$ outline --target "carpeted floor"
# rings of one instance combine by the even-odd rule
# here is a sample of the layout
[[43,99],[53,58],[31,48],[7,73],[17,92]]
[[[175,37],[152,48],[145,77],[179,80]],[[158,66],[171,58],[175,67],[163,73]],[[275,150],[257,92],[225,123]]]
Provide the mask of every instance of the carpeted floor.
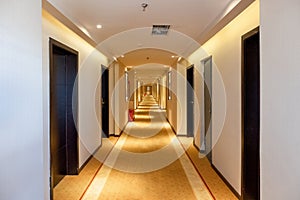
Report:
[[[200,159],[197,150],[193,147],[191,138],[177,138],[165,118],[165,113],[159,109],[155,101],[152,96],[147,96],[135,112],[135,121],[128,124],[125,130],[119,139],[110,139],[115,145],[111,152],[104,148],[100,148],[97,154],[104,156],[108,155],[104,163],[102,163],[93,157],[78,177],[72,177],[68,176],[61,181],[54,190],[54,200],[67,199],[107,199],[112,200],[116,199],[129,200],[137,199],[146,200],[167,199],[180,200],[185,199],[189,200],[196,199],[206,200],[215,199],[222,199],[235,200],[237,199],[217,175],[210,166],[206,158]],[[186,154],[183,145],[188,149]],[[200,177],[199,172],[203,178],[204,180]]]

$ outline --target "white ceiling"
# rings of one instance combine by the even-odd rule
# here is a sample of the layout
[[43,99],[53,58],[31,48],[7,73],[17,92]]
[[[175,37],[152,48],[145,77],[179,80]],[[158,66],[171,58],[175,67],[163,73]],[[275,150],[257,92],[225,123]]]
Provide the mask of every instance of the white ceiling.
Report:
[[118,57],[129,52],[142,49],[148,49],[150,48],[155,49],[159,49],[171,52],[185,58],[187,57],[197,49],[201,46],[196,42],[196,41],[184,34],[172,29],[169,32],[167,36],[151,36],[151,27],[144,27],[142,28],[131,29],[114,35],[100,43],[97,46],[98,49],[109,58]]
[[159,49],[140,49],[138,50],[132,51],[126,54],[125,53],[123,57],[119,57],[118,60],[127,66],[138,66],[143,65],[149,63],[155,63],[170,66],[174,65],[177,61],[179,59],[177,55],[173,53]]
[[153,83],[158,79],[162,77],[169,69],[171,67],[162,64],[152,63],[148,63],[146,64],[137,66],[130,70],[130,73],[134,73],[134,75],[135,79],[142,80],[144,84],[149,84]]
[[[170,62],[170,55],[175,55],[186,58],[197,49],[201,46],[199,43],[203,43],[224,26],[232,19],[246,8],[253,0],[127,0],[43,0],[43,8],[52,14],[102,52],[112,62],[114,57],[118,58],[122,55],[131,55],[130,59],[120,58],[125,65],[130,65],[134,66],[146,63],[154,62],[150,60],[143,63],[140,57],[144,58],[150,55],[148,49],[152,49],[152,55],[162,54],[158,58],[163,60],[159,61],[154,59],[157,64],[157,70],[150,72],[151,76],[156,77],[160,75],[164,70],[163,65],[168,59]],[[151,35],[151,27],[156,24],[166,24],[171,26],[169,32],[166,36],[155,36]],[[148,3],[147,11],[142,11],[141,3]],[[99,24],[103,25],[102,30],[95,27]],[[153,63],[151,66],[147,65],[146,68],[153,67]],[[156,71],[163,70],[160,72]]]
[[[132,29],[147,27],[152,27],[153,24],[170,24],[172,29],[187,35],[197,41],[198,38],[204,30],[217,20],[220,15],[224,13],[229,6],[231,2],[237,2],[233,0],[127,0],[72,0],[47,0],[74,23],[80,27],[85,28],[93,39],[98,43],[103,41],[113,35]],[[141,4],[144,2],[149,4],[149,5],[144,13],[142,10]],[[96,24],[101,24],[104,29],[97,29]]]

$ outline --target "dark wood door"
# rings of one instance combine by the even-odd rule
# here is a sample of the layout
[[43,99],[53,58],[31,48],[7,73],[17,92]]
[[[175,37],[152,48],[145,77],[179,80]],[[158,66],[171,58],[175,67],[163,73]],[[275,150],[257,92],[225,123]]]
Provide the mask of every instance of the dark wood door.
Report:
[[242,199],[247,200],[256,200],[260,199],[260,144],[259,146],[260,140],[260,72],[259,39],[259,30],[258,28],[242,36],[242,107],[242,175]]
[[102,69],[101,86],[101,92],[102,116],[102,136],[105,137],[109,137],[109,73],[108,69],[104,66],[102,66],[101,69]]
[[210,56],[209,58],[203,61],[204,67],[204,121],[205,129],[204,127],[205,132],[204,137],[204,141],[205,153],[207,157],[211,164],[212,162],[212,119],[212,101],[211,97],[212,87],[212,59]]
[[77,85],[76,81],[78,68],[78,55],[72,54],[66,55],[66,134],[67,166],[67,175],[74,175],[78,174],[79,170],[79,166],[78,145],[78,134],[76,126],[77,122],[78,95],[77,89]]
[[57,185],[60,181],[66,174],[66,136],[65,138],[66,132],[66,101],[65,96],[66,98],[65,71],[65,56],[61,55],[53,54],[53,66],[51,94],[52,94],[51,103],[51,137],[51,163],[52,171],[53,187]]
[[71,49],[56,41],[51,39],[50,42],[50,151],[51,157],[50,161],[51,171],[51,193],[52,195],[52,190],[62,179],[66,175],[71,175],[78,174],[78,136],[76,127],[77,115],[77,87],[76,80],[78,65],[78,53]]
[[192,64],[187,70],[187,136],[189,137],[193,137],[194,135],[194,67]]

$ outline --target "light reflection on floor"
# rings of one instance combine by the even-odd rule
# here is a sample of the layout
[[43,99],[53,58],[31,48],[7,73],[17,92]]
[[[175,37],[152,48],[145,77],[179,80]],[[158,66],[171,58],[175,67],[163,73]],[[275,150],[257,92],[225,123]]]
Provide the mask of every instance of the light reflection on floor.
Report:
[[170,126],[165,117],[165,111],[161,111],[151,96],[145,99],[135,112],[135,121],[129,123],[120,139],[116,142],[116,138],[103,140],[102,146],[94,156],[100,160],[92,159],[83,170],[79,176],[67,176],[55,189],[54,200],[67,199],[149,199],[161,199],[162,197],[176,199],[212,199],[186,154],[182,154],[186,149],[199,168],[205,175],[206,181],[214,195],[218,199],[237,200],[222,181],[213,171],[205,158],[200,160],[197,154],[198,151],[191,145],[194,139],[183,137],[177,138],[172,131]]

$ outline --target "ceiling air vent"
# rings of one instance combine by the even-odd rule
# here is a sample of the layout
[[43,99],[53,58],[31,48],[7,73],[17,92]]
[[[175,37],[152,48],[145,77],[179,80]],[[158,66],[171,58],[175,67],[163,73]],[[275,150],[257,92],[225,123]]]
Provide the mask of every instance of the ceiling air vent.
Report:
[[152,30],[152,35],[167,35],[168,31],[170,27],[170,25],[153,25]]

